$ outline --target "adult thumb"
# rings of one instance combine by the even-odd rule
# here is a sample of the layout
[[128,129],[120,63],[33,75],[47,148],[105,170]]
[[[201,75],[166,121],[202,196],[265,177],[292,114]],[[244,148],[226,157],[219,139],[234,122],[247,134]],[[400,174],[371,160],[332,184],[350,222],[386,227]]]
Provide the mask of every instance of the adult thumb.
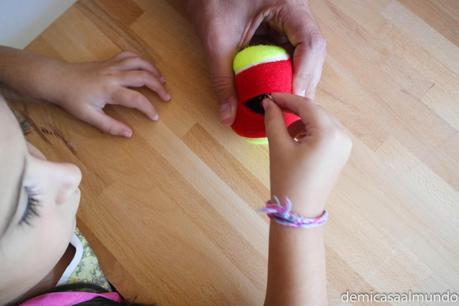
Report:
[[210,61],[212,78],[216,94],[220,104],[220,116],[221,120],[224,124],[229,126],[233,124],[235,118],[237,106],[237,100],[234,85],[234,76],[232,68],[233,53],[229,51],[222,53],[217,53],[213,55]]

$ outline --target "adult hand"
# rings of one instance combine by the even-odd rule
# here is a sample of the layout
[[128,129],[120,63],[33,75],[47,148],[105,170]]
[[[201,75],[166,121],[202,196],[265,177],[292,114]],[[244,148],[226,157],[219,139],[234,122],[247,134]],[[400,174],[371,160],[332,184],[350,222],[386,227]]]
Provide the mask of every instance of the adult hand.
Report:
[[188,12],[196,26],[209,59],[210,70],[217,96],[221,104],[220,109],[221,121],[230,126],[234,121],[237,104],[233,80],[232,63],[235,53],[248,44],[258,34],[270,36],[273,43],[282,44],[288,42],[293,52],[294,79],[293,88],[295,94],[313,99],[319,82],[326,53],[326,43],[313,17],[307,0],[213,0],[188,0]]
[[[277,195],[282,202],[287,197],[291,198],[295,211],[310,217],[316,217],[322,213],[329,194],[333,187],[340,172],[348,160],[352,146],[352,141],[337,121],[318,105],[306,98],[296,96],[289,94],[273,94],[274,103],[271,99],[264,99],[266,133],[269,140],[271,187],[272,195]],[[292,112],[301,117],[301,121],[294,122],[287,130],[283,118],[281,108]],[[304,136],[295,140],[298,135]]]

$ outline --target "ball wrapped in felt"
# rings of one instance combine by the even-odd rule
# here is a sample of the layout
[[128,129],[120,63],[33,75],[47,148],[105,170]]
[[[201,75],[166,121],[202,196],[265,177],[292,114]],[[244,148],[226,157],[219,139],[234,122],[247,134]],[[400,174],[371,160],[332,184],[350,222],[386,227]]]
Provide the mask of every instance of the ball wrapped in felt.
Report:
[[[235,76],[235,85],[238,102],[236,117],[232,127],[235,132],[241,136],[253,139],[258,139],[266,137],[264,122],[264,110],[261,103],[265,95],[276,92],[292,93],[292,63],[286,50],[280,47],[271,45],[257,45],[248,47],[237,53],[233,61],[233,69]],[[285,111],[283,114],[286,127],[299,119],[297,115]]]

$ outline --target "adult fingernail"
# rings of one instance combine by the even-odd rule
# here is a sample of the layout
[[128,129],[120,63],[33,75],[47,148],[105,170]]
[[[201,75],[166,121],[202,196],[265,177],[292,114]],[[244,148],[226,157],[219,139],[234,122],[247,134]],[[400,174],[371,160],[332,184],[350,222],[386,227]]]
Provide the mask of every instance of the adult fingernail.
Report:
[[159,120],[159,114],[157,113],[155,113],[152,118],[152,120],[157,121]]
[[306,89],[303,87],[299,87],[299,86],[295,88],[294,89],[294,94],[299,96],[303,96],[304,97],[306,93]]
[[225,125],[231,125],[232,123],[232,106],[231,99],[227,100],[229,101],[221,105],[220,109],[220,113],[221,119]]
[[309,85],[310,81],[306,79],[307,80],[301,79],[303,80],[297,80],[295,84],[294,85],[294,94],[300,96],[304,97],[306,95]]

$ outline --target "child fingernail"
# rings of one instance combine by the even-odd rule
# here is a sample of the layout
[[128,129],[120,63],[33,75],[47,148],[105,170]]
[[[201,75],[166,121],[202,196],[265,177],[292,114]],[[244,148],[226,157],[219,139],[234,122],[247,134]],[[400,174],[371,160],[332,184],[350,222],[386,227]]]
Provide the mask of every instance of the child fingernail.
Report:
[[152,120],[157,121],[159,120],[159,114],[157,113],[152,116]]
[[126,130],[122,132],[122,134],[124,137],[131,138],[132,136],[132,131]]
[[262,105],[265,110],[267,110],[267,108],[268,108],[271,101],[272,100],[268,98],[264,98],[262,102]]

